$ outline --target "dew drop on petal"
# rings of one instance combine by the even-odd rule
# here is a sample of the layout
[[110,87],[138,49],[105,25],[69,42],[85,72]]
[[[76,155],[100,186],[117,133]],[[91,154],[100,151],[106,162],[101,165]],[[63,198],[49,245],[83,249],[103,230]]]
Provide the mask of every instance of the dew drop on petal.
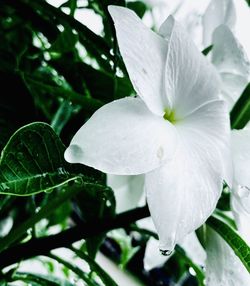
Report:
[[168,256],[172,254],[172,251],[170,250],[159,249],[160,253],[164,256]]
[[79,163],[79,162],[83,156],[83,152],[82,148],[78,145],[74,144],[71,144],[66,150],[64,154],[64,159],[70,163]]

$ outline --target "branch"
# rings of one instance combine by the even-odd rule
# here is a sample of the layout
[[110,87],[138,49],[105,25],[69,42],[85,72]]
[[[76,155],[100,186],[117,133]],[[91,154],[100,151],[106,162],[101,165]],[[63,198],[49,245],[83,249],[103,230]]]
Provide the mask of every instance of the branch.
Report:
[[120,228],[124,227],[137,220],[150,216],[149,210],[147,206],[137,208],[120,214],[116,216],[113,220],[105,221],[101,222],[97,221],[89,223],[83,223],[69,229],[65,230],[58,234],[46,237],[33,239],[25,243],[20,244],[9,248],[3,251],[0,255],[0,269],[23,260],[31,258],[35,256],[46,254],[50,251],[57,248],[70,246],[73,243],[82,239],[85,239],[113,229]]

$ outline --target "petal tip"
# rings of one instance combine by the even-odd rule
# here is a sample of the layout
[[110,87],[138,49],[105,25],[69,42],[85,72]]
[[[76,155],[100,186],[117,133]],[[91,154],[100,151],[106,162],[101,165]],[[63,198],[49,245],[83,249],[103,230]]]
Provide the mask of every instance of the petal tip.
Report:
[[74,144],[72,144],[65,150],[64,157],[67,162],[72,163],[80,163],[81,159],[82,155],[83,157],[83,152],[82,148],[78,145]]

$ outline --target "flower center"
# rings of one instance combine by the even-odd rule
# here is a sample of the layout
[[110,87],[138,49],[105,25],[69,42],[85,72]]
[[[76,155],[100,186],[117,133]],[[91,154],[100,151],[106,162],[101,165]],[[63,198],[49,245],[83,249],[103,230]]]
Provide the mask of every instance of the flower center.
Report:
[[167,120],[172,123],[175,123],[176,120],[174,111],[172,110],[166,109],[164,110],[165,112],[163,116],[164,119]]

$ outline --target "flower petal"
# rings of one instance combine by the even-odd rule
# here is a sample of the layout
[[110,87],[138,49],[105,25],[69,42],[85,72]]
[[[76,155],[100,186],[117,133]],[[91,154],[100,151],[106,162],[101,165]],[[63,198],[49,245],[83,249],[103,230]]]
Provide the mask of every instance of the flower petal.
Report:
[[170,123],[151,113],[141,99],[137,98],[124,98],[107,104],[95,112],[93,116],[85,123],[75,135],[65,153],[65,159],[71,163],[81,163],[93,167],[106,173],[121,175],[133,175],[145,173],[158,167],[174,155],[176,147],[176,132],[174,126]]
[[235,185],[245,186],[246,187],[250,188],[250,178],[249,174],[250,162],[250,127],[248,126],[243,129],[239,130],[232,130],[232,150],[234,169],[234,173]]
[[170,103],[171,110],[173,110],[176,118],[181,119],[191,113],[202,105],[212,100],[219,98],[219,92],[220,80],[217,72],[213,66],[197,48],[190,38],[189,34],[185,30],[179,23],[175,21],[173,17],[169,16],[165,22],[161,26],[160,32],[169,43],[168,52],[165,69],[165,86],[166,94]]
[[164,115],[164,109],[167,105],[166,98],[164,95],[163,76],[167,52],[167,42],[158,35],[144,25],[138,16],[132,10],[117,6],[109,6],[109,11],[115,24],[116,32],[119,48],[129,74],[130,78],[137,93],[141,97],[152,112],[158,115]]
[[220,73],[222,79],[223,87],[223,92],[229,104],[229,108],[231,109],[242,93],[249,81],[250,75],[250,64],[246,54],[243,48],[231,31],[227,26],[221,25],[213,32],[213,37],[212,61]]
[[243,92],[248,82],[245,75],[244,76],[231,73],[229,73],[221,72],[220,74],[222,82],[222,94],[228,105],[228,109],[231,110],[238,99]]
[[[229,119],[227,113],[226,104],[222,101],[215,101],[205,105],[181,122],[176,125],[177,131],[180,137],[180,142],[176,151],[175,158],[160,168],[153,171],[145,175],[145,187],[149,206],[152,217],[160,239],[160,249],[172,250],[175,244],[180,242],[186,235],[199,227],[212,213],[220,196],[222,188],[222,179],[227,176],[229,181],[231,181],[231,162],[227,157],[230,150],[229,146],[230,138]],[[228,165],[223,161],[227,161]]]
[[250,276],[247,270],[240,260],[235,254],[229,245],[214,231],[211,228],[207,227],[207,247],[206,276],[207,286],[219,286],[221,285],[226,286],[237,285],[246,286],[250,285]]
[[174,252],[173,252],[168,256],[164,256],[158,251],[159,241],[152,237],[148,240],[146,247],[143,262],[145,270],[148,271],[152,270],[153,268],[160,267],[171,257]]
[[212,0],[208,6],[205,12],[202,20],[203,24],[203,39],[204,47],[207,47],[212,44],[212,35],[214,31],[219,25],[224,24],[231,28],[233,28],[235,24],[236,20],[236,14],[235,7],[233,1],[234,0]]
[[116,201],[116,212],[119,213],[132,209],[138,206],[139,203],[144,193],[144,175],[137,175],[123,176],[107,174],[107,185],[111,187],[113,189]]
[[250,245],[250,189],[243,187],[238,186],[238,187],[233,189],[233,192],[231,198],[231,203],[232,209],[235,219],[238,230],[240,233],[243,239]]

